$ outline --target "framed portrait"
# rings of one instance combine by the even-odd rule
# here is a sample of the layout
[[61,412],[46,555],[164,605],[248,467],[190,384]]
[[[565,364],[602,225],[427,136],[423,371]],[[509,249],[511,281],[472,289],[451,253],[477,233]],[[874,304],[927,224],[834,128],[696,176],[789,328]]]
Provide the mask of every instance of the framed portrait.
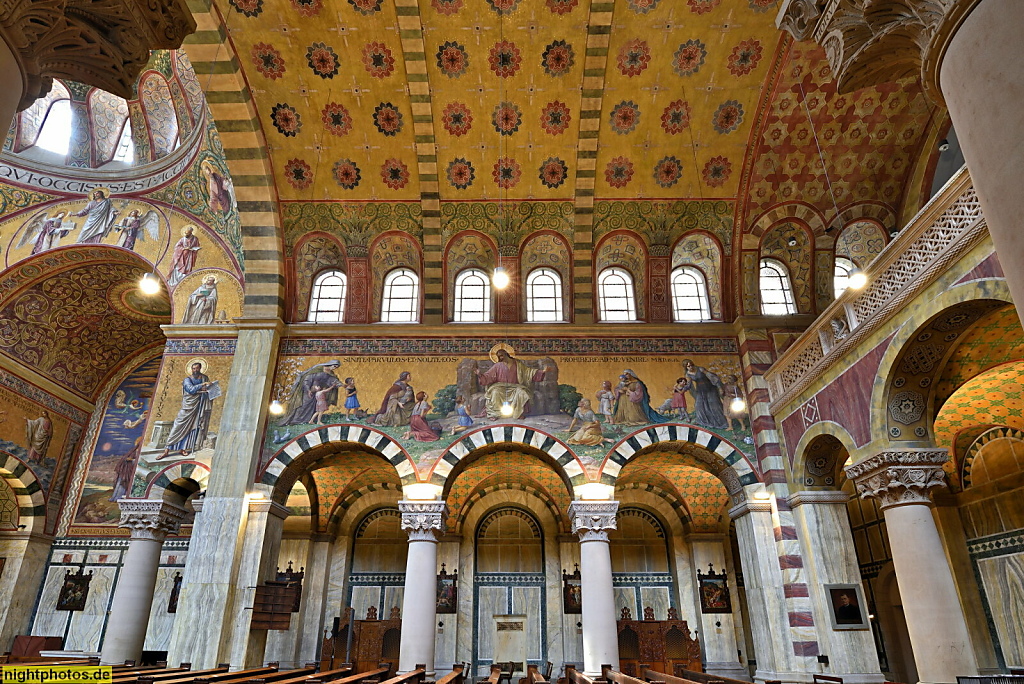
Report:
[[93,573],[84,574],[84,568],[79,568],[78,573],[67,572],[57,600],[56,610],[71,611],[80,611],[84,610]]
[[866,630],[870,628],[866,603],[861,586],[857,584],[824,584],[833,630]]
[[437,578],[436,613],[456,613],[458,604],[458,589],[457,585],[458,577],[458,569],[448,574],[446,570],[446,565],[442,562],[442,568]]
[[169,613],[176,613],[183,578],[180,572],[176,572],[172,579],[172,586],[168,600],[167,611]]
[[578,564],[576,564],[574,573],[567,573],[564,569],[562,574],[563,582],[563,614],[582,614],[581,575]]
[[709,564],[709,568],[707,574],[697,570],[698,589],[702,614],[724,614],[732,612],[731,599],[728,584],[727,573],[723,570],[720,574],[714,571],[713,564]]

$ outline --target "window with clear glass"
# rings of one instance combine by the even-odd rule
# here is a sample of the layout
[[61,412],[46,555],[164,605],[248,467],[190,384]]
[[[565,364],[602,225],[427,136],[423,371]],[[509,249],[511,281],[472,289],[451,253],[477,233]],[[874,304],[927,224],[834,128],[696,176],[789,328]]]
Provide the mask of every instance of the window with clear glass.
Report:
[[560,275],[553,269],[542,267],[529,272],[526,283],[527,322],[563,322],[562,293],[562,285]]
[[317,276],[313,283],[308,320],[312,322],[343,322],[344,318],[345,299],[347,282],[345,274],[336,270],[324,272]]
[[407,268],[392,270],[384,279],[381,309],[381,322],[414,322],[418,320],[419,299],[417,274]]
[[453,320],[457,322],[491,322],[491,297],[490,280],[484,272],[478,269],[467,269],[458,274],[455,281],[454,305]]
[[851,272],[857,267],[853,261],[847,258],[838,256],[835,258],[834,277],[834,289],[835,297],[838,298],[849,286],[849,280]]
[[637,319],[633,278],[628,272],[621,268],[611,267],[601,272],[598,279],[599,303],[600,317],[601,321],[636,321]]
[[119,162],[129,165],[134,164],[134,143],[132,137],[132,133],[130,120],[126,120],[123,127],[122,133],[118,142],[112,161]]
[[784,315],[797,313],[788,271],[782,263],[773,259],[762,259],[760,263],[760,282],[761,304],[762,313],[766,315]]
[[64,156],[68,153],[72,129],[72,109],[70,100],[59,100],[51,104],[35,144],[40,148]]
[[674,318],[675,322],[696,322],[711,320],[709,301],[705,278],[698,269],[690,267],[681,267],[673,270],[671,282]]

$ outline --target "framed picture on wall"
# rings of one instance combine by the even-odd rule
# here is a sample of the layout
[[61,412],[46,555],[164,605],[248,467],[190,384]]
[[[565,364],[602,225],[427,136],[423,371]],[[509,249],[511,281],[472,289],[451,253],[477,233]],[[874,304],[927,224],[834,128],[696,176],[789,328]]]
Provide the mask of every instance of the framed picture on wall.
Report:
[[172,587],[169,596],[167,610],[168,613],[176,613],[183,579],[180,572],[176,572],[172,579]]
[[93,573],[84,574],[84,568],[79,568],[77,573],[66,572],[64,580],[57,601],[56,610],[69,611],[80,611],[84,610]]
[[697,570],[698,587],[702,614],[723,614],[732,612],[731,599],[728,585],[727,574],[724,570],[719,574],[714,571],[713,564],[709,564],[709,568],[707,574]]
[[864,630],[869,629],[868,611],[860,584],[825,584],[825,591],[833,630]]
[[437,586],[436,609],[436,613],[456,613],[458,604],[458,589],[457,585],[458,577],[458,569],[449,574],[446,570],[446,565],[442,562],[442,568],[437,577]]
[[582,614],[581,581],[581,575],[578,564],[576,564],[574,573],[568,573],[563,570],[563,610],[564,614]]

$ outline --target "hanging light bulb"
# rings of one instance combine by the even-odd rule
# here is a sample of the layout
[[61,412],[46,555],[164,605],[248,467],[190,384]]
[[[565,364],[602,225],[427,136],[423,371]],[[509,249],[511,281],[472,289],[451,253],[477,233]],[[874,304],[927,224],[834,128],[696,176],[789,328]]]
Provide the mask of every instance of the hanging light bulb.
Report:
[[732,412],[737,413],[743,412],[746,408],[746,403],[742,397],[736,397],[732,399],[730,404],[730,408]]
[[492,282],[496,290],[503,290],[509,286],[510,282],[510,278],[508,272],[501,266],[499,266],[494,269],[492,276]]
[[268,408],[269,412],[273,415],[280,415],[284,413],[285,409],[284,405],[279,401],[275,399],[270,404]]
[[138,285],[140,290],[147,295],[154,295],[160,291],[160,281],[151,273],[146,273],[139,281]]
[[514,409],[512,405],[509,401],[505,401],[502,405],[500,410],[500,414],[504,417],[510,417],[514,414]]
[[855,290],[860,290],[866,285],[867,277],[865,273],[860,268],[854,268],[849,272],[848,281],[848,288]]

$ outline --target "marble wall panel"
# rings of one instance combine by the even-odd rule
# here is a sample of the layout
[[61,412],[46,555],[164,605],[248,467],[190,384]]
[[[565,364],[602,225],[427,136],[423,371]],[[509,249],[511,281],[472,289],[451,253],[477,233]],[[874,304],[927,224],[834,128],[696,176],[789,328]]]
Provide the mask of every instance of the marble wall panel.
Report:
[[388,586],[384,588],[384,599],[382,609],[380,614],[382,618],[390,617],[390,613],[393,607],[397,607],[401,611],[403,606],[404,586]]
[[68,611],[59,611],[55,609],[60,591],[63,584],[65,573],[69,568],[57,566],[50,566],[47,571],[40,597],[32,628],[32,634],[42,636],[65,636],[70,615]]
[[380,609],[382,588],[378,586],[356,586],[352,588],[351,604],[355,611],[355,615],[356,619],[364,619],[370,606]]
[[478,597],[477,644],[477,658],[481,660],[489,660],[493,658],[496,639],[496,630],[493,615],[503,615],[508,613],[507,600],[507,590],[503,587],[480,587]]
[[1024,667],[1024,553],[1016,553],[977,561],[992,620],[1003,654],[1007,667]]
[[179,567],[160,567],[157,573],[157,580],[154,592],[154,599],[150,613],[143,650],[166,651],[169,646],[176,613],[169,613],[167,609],[170,596],[173,587],[175,574],[184,570]]
[[[616,587],[613,589],[615,601],[615,615],[618,620],[623,608],[628,608],[632,617],[636,619],[638,615],[637,596],[634,587]],[[638,613],[641,617],[643,613]]]
[[86,566],[85,572],[93,572],[92,578],[84,611],[73,611],[64,645],[66,649],[94,652],[100,650],[102,636],[104,631],[106,618],[117,575],[117,568],[108,566]]
[[[666,620],[668,608],[671,606],[669,591],[668,587],[640,587],[640,597],[643,608],[651,607],[654,611],[654,616],[656,620]],[[644,616],[641,610],[640,617]]]
[[512,589],[513,601],[513,613],[526,615],[526,657],[530,660],[542,660],[544,653],[542,638],[542,613],[541,609],[543,594],[542,587],[517,587]]

